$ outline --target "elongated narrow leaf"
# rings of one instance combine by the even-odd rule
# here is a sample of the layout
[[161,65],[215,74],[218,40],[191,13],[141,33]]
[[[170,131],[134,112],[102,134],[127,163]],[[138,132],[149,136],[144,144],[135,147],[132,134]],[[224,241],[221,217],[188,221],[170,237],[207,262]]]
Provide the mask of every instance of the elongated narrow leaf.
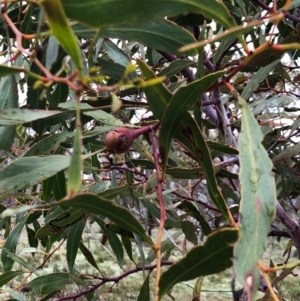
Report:
[[[25,217],[22,221],[17,224],[8,237],[2,249],[6,249],[12,253],[15,253],[19,240],[21,234],[23,229],[26,222],[26,218]],[[10,258],[10,257],[7,252],[2,251],[1,254],[1,260],[3,265],[4,271],[8,271],[11,270],[14,262],[14,259]]]
[[19,263],[20,265],[33,272],[37,275],[38,275],[37,271],[25,260],[22,258],[18,256],[13,252],[12,252],[7,249],[3,249],[3,252],[5,252],[9,258],[15,262]]
[[70,227],[68,234],[67,243],[67,255],[66,255],[69,268],[70,272],[73,272],[74,265],[78,250],[81,239],[82,234],[86,223],[86,219],[83,219],[78,222]]
[[37,183],[46,179],[57,173],[59,171],[64,169],[68,167],[70,162],[70,156],[56,155],[49,157],[23,157],[13,162],[9,165],[2,169],[0,175],[0,195],[10,192],[13,192],[25,188],[32,186]]
[[8,271],[0,275],[0,287],[4,286],[6,284],[17,276],[24,273],[23,271],[19,270],[17,271]]
[[0,65],[0,77],[11,75],[17,74],[26,71],[22,68],[12,67],[10,67],[6,65]]
[[144,282],[139,293],[139,295],[137,301],[150,301],[150,288],[149,284],[150,280],[150,273],[149,273]]
[[83,2],[80,0],[61,0],[66,13],[68,17],[81,21],[93,27],[110,27],[116,24],[134,24],[144,22],[146,16],[148,21],[154,21],[165,18],[165,15],[169,17],[181,14],[194,13],[200,12],[205,18],[212,19],[228,28],[236,25],[233,18],[230,15],[227,9],[221,2],[214,0],[201,0],[203,1],[193,0],[188,1],[184,0],[128,0],[125,2],[116,0],[98,1],[87,0]]
[[103,232],[106,236],[113,251],[121,267],[123,266],[124,262],[124,253],[122,245],[117,235],[113,232],[108,231],[105,224],[101,219],[96,216],[93,216],[93,217],[97,223],[98,223],[101,228]]
[[212,274],[220,272],[232,266],[233,262],[232,260],[233,256],[233,248],[232,244],[235,243],[238,238],[238,231],[231,229],[223,229],[208,236],[204,245],[193,248],[187,255],[169,268],[166,272],[162,274],[159,284],[159,298],[164,295],[176,284],[183,281],[187,281],[198,277]]
[[170,102],[165,111],[164,116],[161,123],[161,127],[159,139],[159,147],[162,160],[163,169],[165,170],[170,146],[172,138],[177,130],[179,124],[183,117],[187,112],[190,107],[197,101],[209,86],[210,86],[219,78],[226,72],[223,71],[210,74],[190,84],[179,89],[176,93],[172,98]]
[[[225,201],[218,187],[214,173],[214,168],[212,164],[212,159],[208,147],[201,131],[195,121],[189,113],[185,111],[178,129],[173,136],[180,141],[191,153],[201,166],[207,178],[209,196],[228,221],[230,220],[228,209]],[[147,97],[147,100],[155,117],[161,120],[167,107],[171,100],[172,94],[160,83],[154,86],[143,88]],[[155,78],[155,75],[143,61],[137,59],[137,62],[143,73],[148,79]]]
[[[0,105],[0,109],[7,109],[18,108],[19,104],[18,103],[18,88],[16,80],[14,75],[10,75],[10,76],[2,78],[1,83]],[[15,138],[16,127],[12,125],[13,126],[0,126],[0,149],[5,150],[10,150]]]
[[62,212],[48,221],[47,220],[46,224],[37,231],[35,237],[39,239],[48,236],[55,234],[53,233],[58,233],[63,231],[69,227],[77,223],[85,217],[86,215],[83,210],[76,208],[71,208],[67,210]]
[[70,199],[56,203],[55,205],[65,205],[80,209],[84,209],[86,212],[103,215],[109,218],[118,224],[122,227],[137,234],[152,246],[153,243],[150,237],[146,235],[144,227],[140,224],[138,220],[126,209],[122,207],[116,205],[111,202],[92,194],[81,194],[76,196],[72,199]]
[[242,95],[241,93],[241,98],[245,100],[249,100],[248,99],[261,82],[265,80],[266,78],[277,64],[278,64],[280,60],[276,60],[276,61],[272,63],[265,67],[259,69],[259,71],[254,74],[250,81],[243,90]]
[[265,251],[266,245],[266,239],[275,214],[276,194],[275,181],[271,174],[272,170],[272,163],[265,149],[261,143],[263,136],[258,124],[247,104],[242,98],[239,98],[239,103],[242,108],[242,125],[241,132],[239,136],[240,170],[241,195],[240,210],[241,217],[240,234],[240,239],[235,248],[235,268],[236,274],[239,280],[252,294],[249,300],[254,300],[254,296],[259,282],[259,273],[257,273],[257,262]]
[[57,111],[37,110],[10,109],[0,110],[0,125],[18,125],[34,121],[35,120],[41,119],[52,116],[57,115],[62,113],[61,111]]
[[162,70],[158,75],[159,76],[166,76],[169,78],[175,75],[185,68],[192,65],[193,63],[192,61],[188,60],[178,60],[170,63],[170,65]]
[[69,170],[69,175],[67,188],[68,192],[68,196],[71,197],[75,195],[79,190],[81,186],[82,183],[81,178],[81,174],[83,167],[83,163],[81,154],[82,142],[81,135],[81,131],[80,127],[77,127],[73,144],[73,149]]
[[80,241],[79,247],[81,251],[85,257],[88,262],[99,271],[100,271],[99,267],[98,267],[96,262],[92,254],[86,246],[81,242]]
[[53,273],[47,275],[41,276],[34,279],[28,283],[28,287],[32,289],[35,293],[35,295],[42,294],[49,294],[57,291],[61,289],[69,282],[70,276],[68,273]]
[[124,185],[122,186],[116,187],[108,189],[107,189],[104,191],[97,194],[99,196],[103,198],[111,200],[112,199],[113,199],[122,193],[129,190],[129,185]]
[[74,134],[66,131],[67,132],[64,132],[48,136],[43,139],[40,140],[36,143],[26,152],[24,156],[28,157],[29,156],[34,156],[48,154],[56,148],[64,141],[73,138]]
[[[142,23],[135,26],[133,25],[127,25],[125,24],[117,26],[107,28],[100,31],[100,36],[102,37],[136,41],[153,48],[158,50],[165,51],[170,53],[179,54],[178,49],[183,46],[190,43],[196,42],[195,38],[187,31],[170,21],[166,20],[159,21],[148,23]],[[195,55],[196,51],[189,53],[191,55]]]
[[76,65],[78,69],[80,76],[83,77],[82,71],[83,69],[83,64],[81,58],[81,54],[78,41],[74,33],[70,27],[66,16],[60,0],[45,0],[40,2],[46,13],[48,21],[48,24],[54,36],[59,42],[61,45],[71,57]]

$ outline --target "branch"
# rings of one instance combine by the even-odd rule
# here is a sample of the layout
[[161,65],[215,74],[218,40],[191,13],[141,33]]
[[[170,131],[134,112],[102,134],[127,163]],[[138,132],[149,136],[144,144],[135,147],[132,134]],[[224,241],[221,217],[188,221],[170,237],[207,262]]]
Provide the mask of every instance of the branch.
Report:
[[276,213],[277,217],[280,221],[287,229],[289,232],[295,246],[297,250],[298,255],[298,259],[300,259],[300,229],[299,224],[290,217],[282,207],[280,203],[277,200],[276,207]]
[[[92,292],[98,288],[106,283],[111,282],[117,283],[122,279],[126,277],[131,274],[138,273],[136,272],[147,270],[151,271],[155,269],[157,265],[155,264],[151,264],[153,265],[143,266],[145,267],[139,266],[137,267],[129,270],[118,276],[112,277],[102,278],[102,280],[98,283],[94,285],[93,285],[88,289],[75,294],[59,298],[54,301],[74,300],[75,300],[80,297],[88,294]],[[171,265],[175,262],[171,261],[161,261],[161,266],[166,266]]]

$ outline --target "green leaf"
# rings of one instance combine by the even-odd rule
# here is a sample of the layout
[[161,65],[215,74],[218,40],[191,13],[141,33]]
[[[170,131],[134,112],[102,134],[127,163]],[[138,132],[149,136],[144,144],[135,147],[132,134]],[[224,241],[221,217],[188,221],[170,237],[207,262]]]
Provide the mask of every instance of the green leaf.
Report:
[[59,290],[66,286],[68,284],[70,276],[68,273],[54,273],[42,276],[41,276],[34,279],[27,284],[29,288],[31,288],[34,292],[35,296],[39,295],[40,294],[50,294]]
[[149,287],[150,277],[151,273],[148,273],[148,275],[145,280],[143,284],[139,293],[139,295],[137,301],[150,301],[150,285]]
[[194,63],[192,61],[188,60],[184,59],[186,60],[177,60],[172,62],[157,75],[158,77],[163,76],[167,76],[165,77],[170,78],[178,73],[185,68],[190,66]]
[[204,0],[200,1],[194,0],[143,0],[142,2],[138,0],[127,0],[126,3],[118,0],[98,1],[87,0],[83,2],[80,0],[61,0],[63,6],[68,17],[72,19],[78,20],[93,27],[111,27],[117,24],[133,24],[145,22],[145,17],[149,21],[156,21],[165,18],[165,16],[172,17],[180,14],[195,13],[200,12],[205,18],[212,19],[228,28],[236,26],[236,24],[225,6],[220,2],[213,0]]
[[105,224],[101,219],[94,215],[93,217],[97,223],[98,223],[101,228],[103,232],[106,236],[113,251],[116,256],[117,259],[120,266],[122,267],[124,264],[124,253],[122,245],[117,235],[113,232],[108,231]]
[[70,160],[70,156],[54,155],[50,157],[23,157],[14,161],[9,165],[5,167],[1,170],[0,177],[0,195],[11,192],[15,192],[22,189],[32,186],[37,183],[46,179],[57,173],[59,171],[65,169],[69,166]]
[[68,197],[71,197],[75,195],[79,190],[82,184],[81,175],[83,167],[83,163],[81,153],[82,143],[81,134],[81,130],[79,126],[77,126],[73,143],[73,149],[71,157],[71,160],[68,172],[69,174],[67,188],[68,193]]
[[196,229],[194,225],[191,221],[182,221],[181,224],[182,229],[183,233],[188,241],[189,241],[195,245],[199,244],[198,243],[198,239],[196,233]]
[[64,198],[67,194],[66,180],[65,175],[65,171],[60,171],[54,176],[55,180],[53,187],[53,193],[54,197],[56,200],[60,200]]
[[300,151],[300,144],[297,144],[287,148],[277,155],[272,158],[272,162],[275,163],[280,162],[278,161],[289,159],[296,155],[298,155]]
[[239,103],[242,108],[242,125],[241,132],[239,136],[240,170],[239,176],[241,187],[240,216],[241,214],[240,239],[235,248],[235,268],[236,274],[239,280],[246,288],[252,292],[250,300],[254,300],[254,296],[259,282],[259,274],[257,271],[257,262],[265,251],[266,247],[266,239],[275,214],[276,194],[275,182],[271,173],[273,166],[267,152],[261,143],[263,136],[258,124],[245,101],[239,96]]
[[89,116],[101,122],[106,125],[120,126],[124,126],[124,123],[110,114],[102,110],[94,110],[96,111],[84,112],[84,116],[85,115]]
[[18,271],[8,271],[0,275],[0,287],[4,286],[6,284],[17,276],[24,273],[24,272],[20,270]]
[[71,199],[64,201],[60,201],[53,205],[71,206],[75,208],[82,209],[90,213],[103,215],[107,217],[118,224],[122,227],[138,235],[152,246],[154,245],[150,237],[146,235],[144,227],[140,223],[128,210],[122,207],[116,205],[109,201],[98,196],[90,194],[80,194]]
[[122,193],[129,190],[129,185],[122,185],[122,186],[111,188],[97,194],[100,197],[110,200],[114,199],[116,197]]
[[11,75],[18,74],[25,71],[23,68],[11,67],[4,65],[0,65],[0,77],[7,76]]
[[47,16],[48,24],[54,37],[58,40],[60,44],[66,51],[70,55],[77,67],[81,80],[83,77],[83,63],[81,58],[81,54],[78,41],[76,37],[69,24],[62,5],[60,0],[45,0],[41,2],[41,4],[45,11]]
[[164,171],[166,167],[169,150],[171,144],[171,140],[178,128],[178,126],[190,107],[197,101],[206,90],[210,86],[219,78],[226,72],[220,71],[215,73],[210,74],[198,80],[179,89],[172,98],[169,104],[166,109],[163,117],[161,122],[161,126],[159,138],[159,148],[162,159],[162,161]]
[[233,250],[232,244],[235,243],[238,238],[238,231],[231,229],[222,229],[208,236],[204,246],[198,246],[189,251],[185,257],[170,267],[167,271],[162,274],[159,284],[159,295],[160,299],[164,295],[177,283],[190,280],[202,276],[214,274],[222,271],[232,266]]
[[[3,249],[6,249],[12,253],[15,253],[19,240],[27,218],[23,218],[23,220],[19,222],[11,232],[7,239],[6,240]],[[1,255],[1,260],[3,265],[4,271],[8,271],[11,270],[14,263],[14,260],[9,256],[7,252],[2,252]]]
[[21,265],[27,269],[31,271],[37,275],[39,275],[38,274],[34,267],[33,267],[26,261],[22,258],[18,256],[12,252],[11,252],[7,249],[4,248],[3,250],[7,255],[8,259],[9,258],[15,262],[19,263]]
[[0,110],[0,125],[18,125],[34,121],[35,120],[43,119],[47,117],[53,116],[63,113],[60,111],[52,111],[42,110],[10,109]]
[[[230,220],[226,202],[218,188],[214,172],[214,168],[212,164],[212,159],[204,137],[201,131],[194,120],[188,112],[185,112],[181,120],[178,130],[174,134],[177,139],[187,148],[199,163],[203,169],[207,178],[208,191],[212,200],[228,221]],[[154,86],[143,88],[147,97],[147,100],[155,117],[161,120],[167,107],[171,100],[172,94],[160,83]],[[155,78],[155,75],[143,61],[137,59],[137,62],[144,75],[149,79]],[[184,94],[182,99],[186,99]],[[161,129],[160,134],[163,133]]]
[[0,126],[0,150],[4,150],[9,151],[11,148],[15,140],[16,128],[15,126]]
[[131,240],[127,237],[123,235],[121,237],[122,243],[127,253],[127,254],[130,259],[130,260],[134,262],[132,251],[132,247]]
[[86,246],[85,248],[85,245],[81,242],[80,241],[79,247],[81,251],[85,257],[88,262],[100,272],[100,270],[92,254]]
[[69,270],[71,272],[73,272],[75,260],[77,255],[79,246],[81,239],[82,234],[85,227],[86,221],[85,219],[81,219],[80,221],[75,224],[71,226],[68,232],[67,245],[66,250],[67,248],[67,254],[66,254]]
[[76,224],[83,219],[86,215],[83,210],[71,207],[71,208],[67,210],[60,213],[56,216],[47,221],[45,225],[40,228],[36,233],[35,238],[39,239],[44,237],[53,235],[54,233],[58,233],[63,231],[69,227],[75,224]]
[[59,133],[52,135],[50,135],[40,140],[31,147],[24,155],[24,157],[42,155],[48,154],[55,149],[63,142],[74,137],[74,133],[71,133],[67,131],[65,132]]
[[[11,75],[6,78],[2,78],[1,83],[0,106],[1,110],[5,109],[18,108],[18,88],[15,76]],[[16,130],[16,126],[0,126],[0,149],[5,150],[10,150],[11,147],[15,139]]]
[[259,69],[259,71],[254,74],[250,81],[243,90],[242,95],[241,93],[241,98],[245,100],[248,100],[249,98],[261,82],[265,80],[266,78],[274,68],[279,62],[281,60],[276,60],[276,61],[272,63],[265,67]]
[[202,210],[200,206],[198,208],[198,204],[195,204],[191,202],[185,201],[183,201],[179,208],[182,210],[183,210],[188,214],[198,220],[201,226],[201,229],[206,236],[213,232],[207,220],[204,211],[203,213],[201,212]]
[[[123,24],[103,29],[100,32],[100,37],[113,38],[125,40],[137,41],[143,44],[151,47],[155,49],[172,53],[180,55],[180,54],[177,50],[181,47],[187,44],[195,42],[194,37],[186,30],[178,26],[174,23],[168,20],[162,20],[154,22],[146,23],[142,23],[135,26]],[[189,53],[190,55],[194,55],[198,52],[194,51]]]

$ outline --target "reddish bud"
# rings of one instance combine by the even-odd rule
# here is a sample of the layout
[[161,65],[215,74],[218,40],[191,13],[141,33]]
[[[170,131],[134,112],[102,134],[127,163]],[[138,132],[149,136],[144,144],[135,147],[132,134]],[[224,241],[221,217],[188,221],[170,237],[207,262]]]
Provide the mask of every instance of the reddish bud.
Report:
[[136,138],[140,136],[140,135],[150,131],[151,127],[150,126],[146,126],[139,129],[132,130],[124,127],[120,127],[112,130],[107,133],[105,139],[105,144],[108,150],[114,153],[123,153],[129,150],[133,143]]

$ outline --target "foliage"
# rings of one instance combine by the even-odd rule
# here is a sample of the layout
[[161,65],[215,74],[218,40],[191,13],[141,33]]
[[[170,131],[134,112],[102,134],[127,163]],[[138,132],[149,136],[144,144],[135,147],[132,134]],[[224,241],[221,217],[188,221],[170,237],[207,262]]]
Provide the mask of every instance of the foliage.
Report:
[[[249,0],[171,0],[131,0],[123,1],[41,0],[37,1],[2,1],[0,32],[1,45],[0,144],[1,165],[0,174],[0,227],[2,231],[0,282],[3,291],[16,300],[76,300],[84,296],[88,300],[98,300],[99,294],[104,298],[119,281],[137,273],[143,276],[143,283],[136,295],[137,300],[164,299],[166,294],[173,298],[171,291],[175,285],[192,279],[196,280],[192,300],[200,300],[203,277],[232,268],[244,289],[232,292],[235,299],[254,300],[259,287],[265,292],[261,300],[281,300],[280,284],[300,262],[271,262],[270,267],[263,266],[261,259],[266,249],[268,236],[289,237],[300,257],[300,232],[296,216],[299,196],[299,107],[295,99],[299,96],[297,63],[300,52],[298,2],[289,0],[276,8],[273,1]],[[117,274],[102,268],[96,252],[88,247],[84,241],[87,231],[91,232],[108,255],[121,269]],[[62,248],[67,253],[64,262],[50,270],[45,267]],[[91,266],[92,274],[80,270],[78,259],[80,253]],[[28,260],[29,255],[38,258],[33,266]],[[11,283],[17,278],[22,290]],[[292,243],[284,251],[290,254]],[[275,272],[284,269],[276,278]]]

